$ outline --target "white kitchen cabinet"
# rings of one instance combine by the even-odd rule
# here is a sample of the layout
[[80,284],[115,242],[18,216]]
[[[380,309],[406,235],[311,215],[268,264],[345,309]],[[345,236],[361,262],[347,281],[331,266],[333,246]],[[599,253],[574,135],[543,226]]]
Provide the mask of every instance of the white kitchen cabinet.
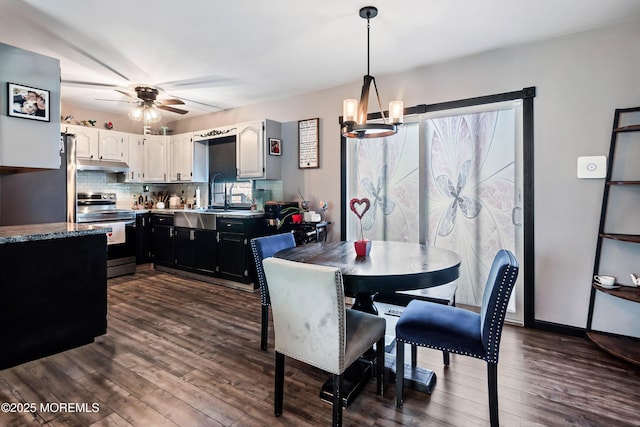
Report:
[[74,135],[76,143],[76,156],[78,159],[99,160],[125,162],[128,152],[128,134],[122,132],[105,130],[101,130],[91,127],[68,125],[65,131]]
[[169,152],[170,150],[169,169],[170,181],[177,182],[207,182],[208,145],[206,141],[193,142],[193,133],[186,133],[184,134],[172,135],[169,139]]
[[129,134],[128,139],[128,150],[127,163],[130,169],[129,172],[126,172],[124,182],[133,183],[137,183],[144,182],[144,135]]
[[66,132],[75,135],[76,155],[77,158],[94,160],[98,160],[99,142],[99,130],[95,128],[91,127],[68,125],[66,128]]
[[281,124],[270,120],[265,120],[261,121],[251,122],[237,125],[236,146],[236,157],[237,179],[281,179],[281,173],[280,156],[272,156],[268,154],[268,144],[269,138],[281,138]]
[[160,135],[146,135],[144,138],[144,182],[168,182],[168,160],[169,156],[168,149],[168,137]]
[[118,161],[125,161],[127,156],[129,135],[123,132],[104,130],[99,130],[98,158],[99,160]]

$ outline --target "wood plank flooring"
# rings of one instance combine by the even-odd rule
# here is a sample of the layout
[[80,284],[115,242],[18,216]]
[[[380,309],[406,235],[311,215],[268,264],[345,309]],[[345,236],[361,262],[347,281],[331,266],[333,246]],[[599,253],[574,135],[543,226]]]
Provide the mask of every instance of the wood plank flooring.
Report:
[[[321,371],[287,358],[286,365],[284,412],[280,418],[273,417],[273,333],[271,329],[268,352],[259,350],[260,312],[259,295],[153,271],[108,280],[108,333],[91,344],[12,368],[0,371],[0,402],[9,403],[14,412],[0,411],[0,426],[40,425],[59,426],[292,426],[331,425],[331,408],[317,396],[327,376]],[[640,426],[640,368],[609,356],[584,339],[506,326],[503,335],[498,372],[501,425],[507,426]],[[434,370],[439,378],[431,396],[412,390],[405,391],[405,403],[401,410],[395,409],[395,384],[389,384],[383,398],[375,396],[375,381],[371,381],[355,402],[343,412],[345,426],[485,426],[489,424],[485,362],[452,354],[451,367],[444,369],[440,352],[420,348],[419,364]]]

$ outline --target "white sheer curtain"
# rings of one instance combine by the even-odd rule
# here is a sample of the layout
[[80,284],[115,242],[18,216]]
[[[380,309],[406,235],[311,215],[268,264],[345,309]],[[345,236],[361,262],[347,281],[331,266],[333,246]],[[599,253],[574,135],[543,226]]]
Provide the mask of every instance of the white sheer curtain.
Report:
[[[419,242],[419,176],[418,172],[419,162],[419,123],[408,123],[400,127],[399,133],[391,137],[376,139],[347,139],[347,202],[353,198],[360,199],[367,198],[370,202],[370,208],[362,217],[362,234],[365,239],[374,240],[385,240],[411,242]],[[348,209],[347,214],[347,240],[356,240],[360,238],[360,222],[356,215]]]

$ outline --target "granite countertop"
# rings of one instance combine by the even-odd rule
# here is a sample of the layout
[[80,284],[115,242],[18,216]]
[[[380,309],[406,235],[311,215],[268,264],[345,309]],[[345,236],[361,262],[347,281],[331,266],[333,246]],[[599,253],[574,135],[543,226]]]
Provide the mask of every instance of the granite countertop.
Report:
[[191,213],[215,215],[222,218],[263,218],[265,214],[263,211],[247,210],[235,210],[231,209],[226,211],[221,209],[212,210],[202,209],[181,209],[165,208],[163,209],[143,209],[133,210],[137,214],[152,213],[173,214],[177,212]]
[[75,237],[98,234],[104,234],[108,231],[112,230],[108,227],[96,227],[92,225],[62,222],[55,223],[8,226],[0,226],[0,244],[14,243],[32,241]]

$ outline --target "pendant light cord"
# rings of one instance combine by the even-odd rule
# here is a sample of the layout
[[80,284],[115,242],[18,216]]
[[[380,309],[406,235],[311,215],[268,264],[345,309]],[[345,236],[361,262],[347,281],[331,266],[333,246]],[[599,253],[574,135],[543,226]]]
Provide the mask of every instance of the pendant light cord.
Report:
[[[367,15],[367,75],[370,76],[370,16],[371,14],[368,10]],[[375,78],[371,76],[375,91],[380,113],[382,117],[383,123],[387,124],[387,118],[385,117],[376,83]]]

